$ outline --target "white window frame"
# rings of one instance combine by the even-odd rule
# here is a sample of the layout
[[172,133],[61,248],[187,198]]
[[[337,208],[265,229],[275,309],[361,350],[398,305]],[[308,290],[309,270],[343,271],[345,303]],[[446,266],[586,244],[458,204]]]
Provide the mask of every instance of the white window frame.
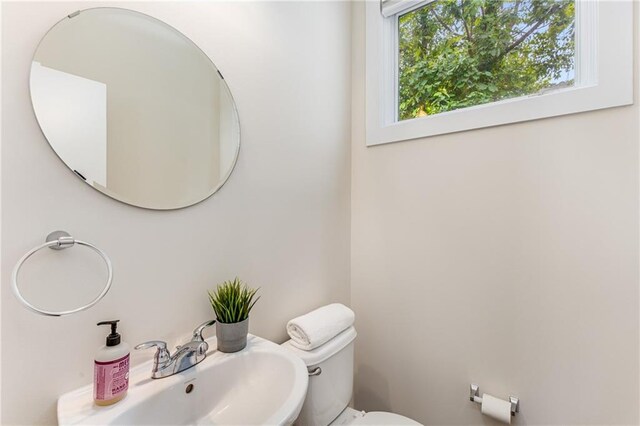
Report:
[[633,2],[629,0],[612,1],[576,0],[576,68],[575,83],[573,87],[535,94],[407,120],[398,121],[397,79],[398,65],[398,15],[425,5],[433,0],[420,1],[400,0],[412,4],[389,18],[382,17],[379,1],[368,1],[365,6],[366,24],[366,144],[370,146],[525,121],[633,104]]

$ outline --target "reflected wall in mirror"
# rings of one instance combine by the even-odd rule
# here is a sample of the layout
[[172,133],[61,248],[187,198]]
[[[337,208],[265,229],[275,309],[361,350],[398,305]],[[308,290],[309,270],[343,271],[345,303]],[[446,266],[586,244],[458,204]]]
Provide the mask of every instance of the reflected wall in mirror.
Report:
[[138,12],[116,8],[95,8],[74,13],[57,23],[40,42],[32,63],[30,82],[32,103],[39,124],[50,145],[66,165],[88,184],[107,195],[125,203],[151,209],[175,209],[192,205],[205,199],[217,191],[231,174],[239,153],[240,133],[238,114],[227,84],[210,59],[186,36],[161,21]]

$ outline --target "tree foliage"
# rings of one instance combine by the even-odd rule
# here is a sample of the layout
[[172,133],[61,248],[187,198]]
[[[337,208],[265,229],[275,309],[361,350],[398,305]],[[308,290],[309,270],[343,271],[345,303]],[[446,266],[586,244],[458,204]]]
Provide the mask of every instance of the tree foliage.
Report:
[[575,12],[573,0],[437,0],[422,8],[399,17],[399,118],[402,120],[535,93],[552,86],[572,84],[575,52],[574,38]]

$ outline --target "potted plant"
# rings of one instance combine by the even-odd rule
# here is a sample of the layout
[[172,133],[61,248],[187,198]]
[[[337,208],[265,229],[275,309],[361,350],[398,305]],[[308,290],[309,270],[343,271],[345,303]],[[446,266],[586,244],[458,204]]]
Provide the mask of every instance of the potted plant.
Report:
[[239,351],[246,347],[248,330],[249,313],[260,297],[255,297],[258,289],[252,289],[236,277],[233,281],[226,281],[218,285],[215,291],[209,291],[209,300],[217,318],[216,327],[217,347],[219,351],[229,353]]

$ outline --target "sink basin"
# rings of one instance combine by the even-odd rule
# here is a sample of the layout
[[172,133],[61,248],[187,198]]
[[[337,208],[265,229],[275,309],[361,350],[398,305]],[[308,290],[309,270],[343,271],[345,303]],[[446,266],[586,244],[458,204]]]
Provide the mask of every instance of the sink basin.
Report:
[[[96,406],[93,402],[93,387],[89,385],[61,396],[58,402],[58,424],[63,425],[223,425],[292,424],[299,414],[307,392],[308,376],[306,367],[301,360],[276,344],[249,334],[247,348],[237,353],[227,354],[211,349],[206,359],[194,367],[172,376],[160,379],[150,379],[152,362],[148,361],[131,369],[128,395],[115,405],[104,407]],[[211,348],[216,348],[215,337],[207,340]]]

